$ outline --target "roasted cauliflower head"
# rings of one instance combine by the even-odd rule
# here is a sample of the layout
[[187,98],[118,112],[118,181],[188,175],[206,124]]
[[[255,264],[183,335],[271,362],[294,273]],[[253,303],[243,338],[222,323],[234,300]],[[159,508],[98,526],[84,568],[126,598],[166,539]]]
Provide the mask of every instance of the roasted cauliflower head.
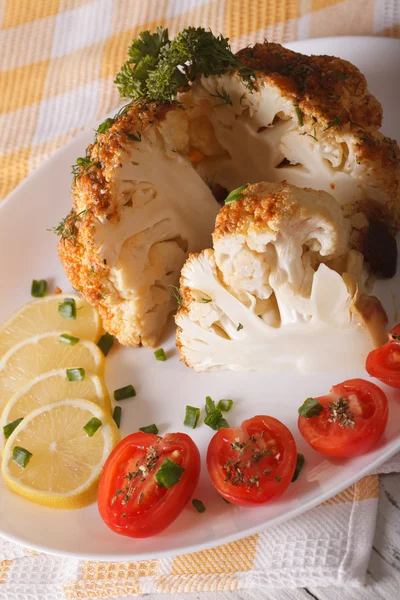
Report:
[[[390,277],[396,268],[396,245],[392,234],[400,227],[399,149],[396,142],[378,132],[383,118],[380,103],[369,93],[364,76],[350,63],[330,56],[305,56],[271,43],[258,44],[233,55],[225,39],[191,27],[169,43],[165,30],[160,29],[153,36],[147,31],[131,44],[130,58],[116,79],[122,92],[133,100],[119,115],[102,123],[84,158],[78,159],[73,187],[73,210],[57,229],[60,234],[59,255],[72,285],[99,309],[106,329],[126,345],[155,345],[176,302],[171,293],[188,254],[209,247],[219,201],[240,185],[261,181],[282,182],[323,191],[321,203],[310,200],[323,224],[323,244],[316,236],[298,265],[299,273],[278,292],[271,295],[271,281],[254,265],[254,277],[243,281],[241,294],[254,293],[258,304],[280,303],[278,315],[285,314],[285,304],[294,301],[290,290],[306,272],[301,297],[307,298],[314,256],[335,257],[354,249],[360,262],[364,256],[372,270]],[[281,260],[297,242],[290,237],[273,245]],[[228,271],[229,257],[223,269],[226,285],[234,287],[238,273]],[[252,249],[243,251],[239,261],[253,258]],[[218,269],[222,268],[222,252],[215,248]],[[219,224],[213,237],[217,246],[223,245],[223,235],[218,242]],[[295,195],[304,199],[303,212],[311,193]],[[231,219],[237,207],[225,210]],[[293,235],[302,237],[302,231],[293,230]],[[262,279],[264,290],[255,288]],[[278,318],[272,308],[271,319]],[[272,277],[283,277],[281,271]]]
[[271,371],[294,369],[307,372],[317,369],[361,367],[368,351],[385,340],[386,314],[377,299],[366,294],[365,287],[366,276],[362,253],[350,248],[350,227],[340,207],[327,192],[301,189],[286,183],[257,183],[240,190],[239,199],[224,206],[219,212],[213,237],[213,248],[189,256],[182,270],[181,285],[182,306],[176,316],[178,349],[184,362],[197,371],[221,369]]

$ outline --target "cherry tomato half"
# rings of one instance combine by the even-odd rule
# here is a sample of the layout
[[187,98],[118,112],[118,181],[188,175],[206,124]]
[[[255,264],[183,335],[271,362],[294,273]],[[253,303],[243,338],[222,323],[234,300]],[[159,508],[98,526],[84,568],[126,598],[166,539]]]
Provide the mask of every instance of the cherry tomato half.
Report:
[[275,418],[268,416],[256,416],[243,422],[239,428],[221,428],[210,441],[207,453],[207,469],[213,485],[222,496],[231,503],[241,506],[257,506],[282,495],[289,485],[292,479],[296,465],[297,455],[296,445],[292,435],[285,425]]
[[[120,534],[136,538],[149,537],[162,531],[176,519],[192,496],[198,482],[200,471],[200,455],[197,447],[188,435],[181,433],[168,434],[163,438],[157,435],[138,432],[126,437],[116,446],[106,461],[99,484],[98,507],[101,516],[109,528]],[[168,486],[175,477],[180,479],[171,487],[166,487],[158,483],[155,477],[162,465],[167,468],[169,477]],[[175,464],[165,463],[167,458]]]
[[373,377],[375,377],[386,384],[394,388],[400,388],[400,325],[398,325],[391,330],[388,336],[389,340],[386,344],[370,352],[366,361],[366,371]]
[[385,393],[374,384],[362,379],[352,379],[332,387],[330,394],[313,399],[317,404],[313,416],[298,416],[298,426],[301,434],[308,444],[322,454],[339,457],[349,457],[363,454],[375,445],[381,437],[385,429],[388,417],[388,403]]

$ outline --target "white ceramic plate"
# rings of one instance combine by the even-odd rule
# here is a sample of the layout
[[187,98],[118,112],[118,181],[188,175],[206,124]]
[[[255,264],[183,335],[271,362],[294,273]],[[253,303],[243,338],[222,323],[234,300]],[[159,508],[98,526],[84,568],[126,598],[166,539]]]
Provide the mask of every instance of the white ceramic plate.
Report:
[[[171,324],[170,333],[162,343],[170,358],[165,363],[156,361],[150,349],[119,349],[110,355],[107,362],[107,378],[110,391],[132,382],[137,390],[137,397],[123,402],[122,434],[126,435],[141,426],[156,422],[161,433],[182,430],[185,404],[203,406],[206,394],[216,399],[234,398],[234,407],[228,417],[230,424],[235,425],[256,414],[270,414],[282,420],[293,432],[300,452],[305,453],[307,462],[299,479],[279,501],[256,509],[242,509],[225,504],[209,483],[204,464],[205,449],[213,433],[205,424],[190,432],[203,454],[203,471],[195,497],[202,499],[207,507],[206,513],[198,515],[190,505],[170,528],[154,538],[135,540],[114,534],[103,524],[95,505],[76,511],[60,511],[34,505],[12,494],[0,483],[0,535],[33,548],[62,555],[109,561],[150,558],[194,551],[221,544],[259,531],[300,514],[339,492],[373,469],[400,449],[400,401],[395,399],[395,391],[387,389],[390,402],[390,419],[383,439],[373,452],[352,460],[328,460],[306,446],[297,431],[297,407],[310,395],[317,396],[328,391],[332,384],[357,376],[366,377],[366,372],[316,373],[314,377],[292,374],[281,376],[227,372],[197,375],[180,363],[174,344],[174,331]],[[16,308],[30,299],[29,291],[31,279],[46,278],[66,291],[70,289],[57,259],[56,238],[45,230],[58,222],[70,209],[70,166],[94,136],[90,128],[60,151],[21,185],[0,207],[0,278],[2,290],[0,320],[4,319]],[[393,40],[370,38],[334,38],[297,42],[289,47],[305,53],[338,55],[355,63],[367,77],[371,91],[383,102],[385,114],[383,132],[399,139],[398,103],[399,91],[394,89],[400,80],[400,42]],[[377,285],[375,291],[381,297],[392,321],[398,320],[395,287],[399,288],[399,276],[392,281]]]

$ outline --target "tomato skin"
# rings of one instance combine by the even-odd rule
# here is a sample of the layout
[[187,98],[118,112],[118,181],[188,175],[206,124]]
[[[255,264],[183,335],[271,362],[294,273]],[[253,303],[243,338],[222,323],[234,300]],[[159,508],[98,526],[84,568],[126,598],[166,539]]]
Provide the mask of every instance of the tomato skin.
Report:
[[[211,481],[217,490],[228,502],[240,506],[255,507],[277,498],[283,494],[291,482],[296,465],[297,451],[293,436],[286,426],[278,420],[269,416],[260,415],[244,421],[239,428],[222,428],[214,435],[209,444],[207,452],[207,468]],[[251,483],[231,483],[237,479],[237,471],[232,472],[233,476],[229,477],[229,460],[237,465],[237,460],[241,461],[239,467],[241,472],[245,473],[245,481],[251,482],[252,478],[257,477],[259,486]],[[233,450],[231,446],[239,444],[244,446],[244,450]],[[264,454],[260,459],[256,457]]]
[[[317,451],[325,455],[345,458],[364,454],[374,446],[382,436],[388,420],[388,404],[386,395],[377,385],[362,379],[352,379],[332,387],[329,395],[319,397],[315,399],[325,407],[318,416],[307,418],[299,415],[298,422],[299,431],[308,444]],[[353,415],[354,427],[343,427],[339,422],[331,423],[327,420],[332,416],[327,406],[341,398],[349,399],[349,407]]]
[[[164,438],[157,435],[138,432],[125,437],[113,450],[105,463],[99,484],[98,507],[101,516],[107,526],[115,532],[129,537],[142,538],[158,534],[170,525],[180,514],[194,493],[200,474],[200,455],[197,447],[190,437],[183,433],[166,434]],[[134,479],[134,497],[123,505],[124,494],[116,496],[117,489],[128,485],[126,474],[130,472],[133,465],[137,465],[139,460],[144,464],[142,457],[154,448],[158,456],[155,466],[148,473],[145,480],[140,475]],[[179,482],[168,489],[158,485],[153,476],[166,457],[183,466],[185,470],[181,476]]]
[[[370,352],[366,361],[366,369],[369,374],[391,387],[400,389],[400,323],[389,332],[389,341],[381,347]],[[393,340],[392,333],[396,336]]]

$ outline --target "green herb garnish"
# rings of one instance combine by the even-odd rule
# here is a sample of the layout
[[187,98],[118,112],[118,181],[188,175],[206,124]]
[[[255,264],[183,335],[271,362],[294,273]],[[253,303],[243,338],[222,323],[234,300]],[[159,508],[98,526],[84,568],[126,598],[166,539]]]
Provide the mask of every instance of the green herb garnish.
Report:
[[158,434],[159,431],[157,426],[155,424],[151,424],[151,425],[139,428],[139,430],[145,433],[154,434]]
[[218,402],[217,407],[217,409],[226,412],[230,411],[233,405],[233,400],[231,399],[222,399]]
[[182,305],[182,296],[178,287],[176,286],[170,285],[172,294],[176,300],[177,301],[178,309],[180,309]]
[[338,423],[342,427],[348,427],[353,428],[355,424],[354,417],[354,413],[350,409],[349,400],[342,397],[340,397],[337,401],[333,401],[327,406],[329,414],[328,422],[333,423]]
[[200,416],[200,410],[199,408],[187,405],[185,409],[185,412],[184,425],[193,429],[195,429],[199,418]]
[[94,435],[97,431],[102,425],[102,424],[101,420],[95,417],[91,418],[88,422],[83,428],[89,437],[93,437]]
[[220,75],[238,70],[238,74],[250,88],[254,86],[254,70],[245,67],[233,53],[228,43],[228,39],[221,36],[214,36],[211,31],[207,31],[203,28],[188,27],[178,34],[173,40],[169,40],[168,30],[159,26],[153,34],[149,31],[144,31],[140,33],[138,38],[133,41],[128,51],[128,59],[119,72],[115,80],[121,96],[135,100],[144,99],[152,101],[172,102],[176,100],[179,89],[188,86],[200,73],[207,77],[211,75]]
[[47,281],[45,280],[34,280],[32,281],[31,290],[31,295],[34,297],[44,297],[46,293],[47,289]]
[[112,347],[114,343],[114,338],[111,334],[107,333],[103,334],[97,344],[104,356],[107,356]]
[[79,338],[72,336],[68,334],[61,334],[58,339],[58,341],[72,346],[76,345],[80,340],[79,339]]
[[4,436],[7,440],[13,432],[23,419],[22,417],[21,417],[7,424],[3,427]]
[[241,331],[239,330],[243,329],[243,325],[240,323],[239,323],[236,329],[237,331]]
[[59,223],[57,226],[49,230],[56,235],[61,237],[61,240],[65,241],[67,239],[71,240],[74,245],[77,233],[77,224],[76,226],[78,220],[82,221],[85,219],[88,209],[84,209],[76,215],[72,209],[69,214],[63,219]]
[[214,104],[214,108],[215,107],[226,105],[233,105],[233,103],[229,95],[223,87],[222,86],[221,91],[218,91],[214,94],[210,94],[211,97],[213,97],[221,99],[221,102]]
[[95,132],[102,134],[102,133],[106,133],[110,128],[114,122],[114,118],[108,118],[99,125],[97,131]]
[[342,124],[341,120],[341,116],[343,112],[343,108],[342,110],[332,121],[328,122],[328,123],[327,127],[322,131],[325,131],[333,127],[340,127]]
[[297,116],[298,122],[300,127],[304,126],[303,117],[303,115],[301,110],[297,104],[295,107],[295,111]]
[[155,475],[156,480],[159,485],[168,489],[170,488],[179,482],[181,477],[185,470],[182,466],[167,458],[166,458],[158,470]]
[[12,459],[15,463],[23,468],[26,468],[32,456],[32,453],[22,447],[18,446],[13,447]]
[[76,319],[76,313],[77,315],[75,299],[71,298],[65,298],[58,306],[58,311],[61,316],[65,319]]
[[296,481],[303,467],[305,462],[305,458],[303,454],[299,453],[297,455],[297,460],[295,470],[291,481],[294,482]]
[[122,410],[120,406],[116,406],[114,409],[113,414],[113,419],[116,424],[119,429],[120,427]]
[[202,513],[206,511],[206,508],[202,501],[197,499],[193,499],[192,502],[193,507],[195,508],[197,512]]
[[84,157],[78,157],[75,164],[71,166],[72,170],[71,172],[74,177],[74,182],[79,177],[92,166],[101,166],[96,161],[92,160],[88,154],[88,150],[87,149]]
[[71,382],[81,381],[85,379],[85,369],[81,368],[74,368],[72,369],[67,369],[66,371],[67,379]]
[[126,386],[118,389],[114,391],[114,398],[117,402],[118,401],[130,398],[136,396],[136,391],[134,387],[130,384]]
[[160,348],[155,351],[154,350],[154,355],[157,361],[165,361],[167,360],[167,356],[163,348]]
[[206,298],[202,297],[200,300],[201,303],[208,303],[212,302],[212,299],[210,298]]
[[306,400],[298,410],[298,415],[308,418],[312,418],[319,415],[322,411],[324,407],[314,398],[311,397]]
[[243,198],[242,193],[249,185],[248,183],[238,188],[237,188],[229,193],[225,200],[225,205],[233,203],[238,201]]

